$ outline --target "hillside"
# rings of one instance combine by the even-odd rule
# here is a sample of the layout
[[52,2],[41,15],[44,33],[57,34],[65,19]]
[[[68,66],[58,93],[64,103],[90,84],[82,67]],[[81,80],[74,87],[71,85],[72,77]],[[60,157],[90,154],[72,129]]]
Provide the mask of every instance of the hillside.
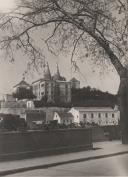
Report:
[[97,89],[93,88],[92,88],[88,86],[89,87],[86,87],[78,89],[72,89],[72,106],[115,106],[113,105],[117,104],[117,95],[114,95],[110,93],[101,91]]

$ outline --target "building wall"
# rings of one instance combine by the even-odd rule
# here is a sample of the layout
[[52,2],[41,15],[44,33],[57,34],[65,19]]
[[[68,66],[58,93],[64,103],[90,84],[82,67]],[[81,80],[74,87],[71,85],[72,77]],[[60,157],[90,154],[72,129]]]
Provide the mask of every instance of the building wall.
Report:
[[26,113],[25,112],[26,108],[1,108],[0,111],[0,113],[7,114],[13,114],[21,116],[19,117],[22,118],[26,119]]
[[16,97],[15,99],[11,94],[4,94],[3,97],[3,101],[8,102],[6,101],[11,102],[12,102],[16,101]]
[[28,100],[27,103],[27,108],[30,109],[34,109],[35,107],[34,102],[32,100]]
[[55,100],[55,82],[53,81],[46,81],[45,84],[45,94],[47,97],[47,102],[54,102]]
[[61,116],[56,112],[54,114],[53,120],[57,120],[59,124],[63,124],[68,125],[72,123],[73,123],[73,117],[65,117],[67,116],[63,117],[59,117]]
[[32,84],[33,90],[34,95],[35,95],[37,100],[39,100],[43,97],[41,96],[46,96],[47,98],[47,102],[55,102],[56,100],[63,103],[67,103],[71,102],[71,84],[70,82],[62,81],[55,81],[51,80],[41,81],[42,80],[38,81]]
[[[21,104],[19,108],[16,104],[17,103],[13,104],[13,105],[14,106],[10,106],[11,104],[8,106],[10,107],[4,107],[0,108],[0,113],[11,114],[21,115],[20,116],[21,118],[25,118],[26,121],[26,111],[36,110],[38,111],[42,111],[46,113],[46,117],[45,122],[48,123],[52,120],[53,120],[55,110],[56,111],[63,111],[61,112],[65,111],[69,111],[69,109],[68,108],[58,107],[51,107],[35,108],[33,107],[33,103],[30,102],[32,101],[27,101],[31,104],[29,106],[31,107],[21,107]],[[32,108],[31,106],[32,104]]]
[[118,117],[119,113],[114,111],[106,112],[108,111],[104,112],[95,112],[97,111],[92,112],[88,112],[84,111],[86,112],[80,112],[80,121],[83,122],[88,123],[86,122],[91,123],[95,123],[101,126],[106,125],[118,125],[119,115]]
[[85,110],[86,111],[82,110],[82,111],[78,109],[73,108],[69,111],[73,114],[74,118],[74,122],[79,123],[81,122],[86,123],[95,123],[101,126],[108,125],[118,125],[118,124],[120,117],[120,112],[118,110],[114,110],[114,109],[110,111],[105,110],[103,111],[104,110],[99,111],[101,110],[95,111],[97,110],[92,111],[94,110],[89,111]]
[[61,120],[60,115],[59,117],[58,113],[55,112],[53,118],[53,120],[57,120],[57,121],[60,125],[62,123]]
[[80,88],[80,81],[75,81],[73,82],[72,80],[71,84],[71,88],[78,89]]
[[54,113],[56,112],[60,112],[67,111],[68,113],[69,109],[70,108],[56,107],[49,107],[35,108],[31,107],[33,108],[27,108],[28,111],[34,110],[37,111],[35,110],[40,111],[42,111],[46,113],[46,123],[48,123],[53,120],[54,120]]
[[24,100],[21,100],[17,101],[1,101],[1,108],[27,108],[27,100],[22,101]]
[[70,103],[71,101],[71,83],[68,83],[67,85],[67,89],[66,93],[67,97],[67,102]]
[[[59,96],[59,101],[63,103],[67,103],[71,102],[71,83],[70,82],[62,81],[56,81],[56,86],[60,89],[58,90]],[[57,92],[56,93],[57,95]]]
[[72,109],[68,112],[71,112],[74,117],[74,118],[73,122],[79,124],[80,122],[80,115],[79,110],[77,110],[73,108],[70,108]]
[[40,81],[38,81],[32,84],[33,91],[34,96],[35,95],[37,100],[40,100]]

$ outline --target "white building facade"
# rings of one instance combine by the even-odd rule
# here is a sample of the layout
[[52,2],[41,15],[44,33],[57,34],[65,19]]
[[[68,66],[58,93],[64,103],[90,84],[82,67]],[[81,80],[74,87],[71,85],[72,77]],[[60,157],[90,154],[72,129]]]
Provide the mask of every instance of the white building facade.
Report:
[[58,111],[54,112],[53,119],[53,120],[57,120],[58,124],[63,124],[68,125],[72,123],[73,123],[73,116],[70,112],[64,111],[59,112],[61,111],[56,112]]
[[78,123],[82,122],[86,124],[96,124],[100,126],[114,125],[118,125],[120,118],[120,113],[116,105],[115,108],[107,107],[76,107],[70,108],[72,109],[68,112],[71,112],[74,117],[74,123],[80,124]]

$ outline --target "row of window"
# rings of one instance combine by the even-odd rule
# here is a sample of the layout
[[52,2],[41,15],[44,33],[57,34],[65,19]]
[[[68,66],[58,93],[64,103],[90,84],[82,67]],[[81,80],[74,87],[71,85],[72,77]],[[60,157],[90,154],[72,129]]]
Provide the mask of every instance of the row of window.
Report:
[[[99,125],[110,124],[116,124],[118,123],[114,121],[112,122],[104,121],[106,122],[99,121],[98,123]],[[95,122],[91,122],[94,124],[95,124]],[[88,121],[88,123],[89,123],[89,122]]]
[[[51,93],[51,95],[54,95],[56,93],[54,91],[50,91],[50,93],[48,90],[45,92],[42,91],[40,94],[42,96],[46,95],[45,94],[46,92],[47,95]],[[67,94],[61,92],[60,94],[60,98],[61,96],[64,97],[67,95],[71,96],[67,93]]]
[[[91,113],[91,118],[94,118],[94,113]],[[83,114],[83,118],[86,118],[87,116],[87,114]],[[101,113],[98,113],[98,117],[101,118]],[[105,113],[105,117],[107,118],[108,117],[108,113]],[[114,113],[112,113],[112,118],[114,118]]]
[[53,87],[55,85],[52,83],[45,83],[47,84],[43,83],[39,86],[44,87],[45,85],[48,86]]
[[[62,88],[70,88],[70,85],[68,84],[62,84],[62,83],[58,85]],[[54,87],[56,85],[53,83],[46,83],[46,86]],[[42,82],[41,87],[44,87],[45,85],[45,83],[43,83]]]
[[[45,92],[41,91],[43,92],[40,92],[40,95],[43,96],[45,95]],[[53,93],[55,92],[51,91],[51,95],[55,94]],[[48,90],[47,92],[46,90],[46,94],[49,94]]]

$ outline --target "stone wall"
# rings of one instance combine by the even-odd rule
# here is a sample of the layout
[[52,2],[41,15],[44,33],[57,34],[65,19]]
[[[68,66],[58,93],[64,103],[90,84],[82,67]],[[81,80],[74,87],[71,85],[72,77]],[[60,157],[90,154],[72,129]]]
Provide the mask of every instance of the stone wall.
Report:
[[[92,140],[91,129],[71,129],[67,130],[59,130],[41,131],[21,132],[5,133],[1,133],[0,136],[0,159],[6,156],[8,159],[10,155],[16,155],[16,156],[20,155],[27,154],[24,156],[28,157],[30,153],[31,154],[40,155],[47,155],[50,151],[50,154],[65,152],[68,150],[68,152],[72,152],[75,149],[79,150],[80,149],[87,149],[92,148]],[[7,154],[9,155],[7,157],[6,153]]]

